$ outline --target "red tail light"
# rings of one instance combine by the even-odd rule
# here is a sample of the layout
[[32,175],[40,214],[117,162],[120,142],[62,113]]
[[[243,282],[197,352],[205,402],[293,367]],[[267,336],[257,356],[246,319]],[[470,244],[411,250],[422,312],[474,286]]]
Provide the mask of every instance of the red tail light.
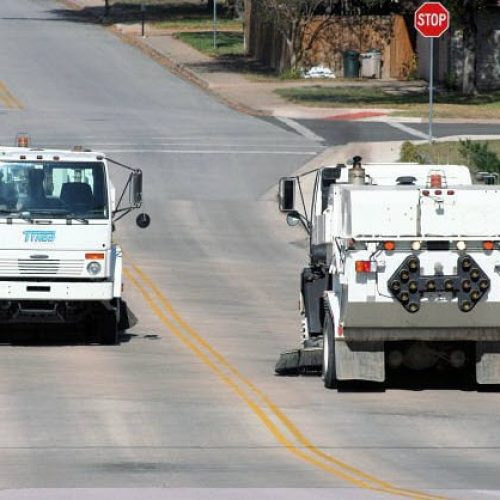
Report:
[[372,273],[377,271],[377,263],[373,261],[355,261],[355,267],[356,273]]

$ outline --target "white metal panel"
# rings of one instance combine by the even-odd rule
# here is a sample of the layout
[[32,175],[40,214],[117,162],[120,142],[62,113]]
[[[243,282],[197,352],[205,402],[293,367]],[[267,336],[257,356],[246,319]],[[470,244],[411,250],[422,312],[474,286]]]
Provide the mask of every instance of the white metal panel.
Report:
[[485,238],[500,236],[500,190],[480,186],[473,189],[464,189],[456,190],[453,195],[447,195],[447,189],[443,190],[444,195],[436,196],[431,195],[421,197],[421,230],[422,236],[457,236]]
[[357,239],[371,237],[405,237],[417,235],[417,227],[419,191],[415,188],[388,189],[371,187],[367,188],[352,186],[342,190],[342,237]]
[[[489,252],[479,251],[466,252],[472,256],[491,281],[490,289],[472,311],[468,313],[460,311],[456,297],[446,293],[426,294],[421,298],[421,310],[415,314],[408,313],[391,295],[387,285],[390,278],[407,256],[415,254],[414,252],[383,252],[373,258],[378,264],[378,276],[374,273],[357,275],[354,269],[356,260],[368,260],[373,252],[368,251],[350,251],[346,256],[345,273],[347,277],[347,293],[343,293],[340,299],[342,303],[341,319],[346,327],[379,328],[434,328],[453,327],[462,328],[489,327],[500,328],[500,251]],[[438,266],[444,274],[455,274],[457,270],[457,261],[461,253],[457,251],[424,251],[416,253],[421,263],[422,273],[426,275],[434,275]]]
[[50,224],[33,224],[17,218],[13,223],[9,224],[6,219],[0,218],[0,250],[29,250],[35,252],[74,250],[97,251],[109,250],[111,243],[111,225],[109,220],[105,219],[98,221],[90,221],[88,225],[77,221],[72,221],[72,224],[67,224],[66,220],[52,220]]

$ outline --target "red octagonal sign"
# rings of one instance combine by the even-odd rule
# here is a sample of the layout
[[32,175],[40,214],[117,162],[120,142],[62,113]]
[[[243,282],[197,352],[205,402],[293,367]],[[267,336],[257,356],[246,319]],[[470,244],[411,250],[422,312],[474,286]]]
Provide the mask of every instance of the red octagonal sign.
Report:
[[425,2],[415,11],[415,29],[424,37],[433,38],[437,38],[443,35],[450,26],[450,12],[439,2]]

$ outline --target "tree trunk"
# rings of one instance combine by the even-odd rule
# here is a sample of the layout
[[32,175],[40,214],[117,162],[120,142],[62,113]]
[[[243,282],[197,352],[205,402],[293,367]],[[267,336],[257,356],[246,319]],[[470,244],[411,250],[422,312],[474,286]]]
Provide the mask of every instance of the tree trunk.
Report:
[[467,95],[474,95],[477,91],[477,68],[476,62],[477,58],[476,54],[477,48],[477,31],[476,18],[474,8],[469,6],[465,15],[465,19],[463,33],[463,44],[464,52],[462,86],[462,92]]
[[285,40],[288,58],[288,69],[292,70],[292,71],[296,69],[297,62],[297,58],[296,54],[294,50],[294,42],[292,38],[290,38],[286,37]]

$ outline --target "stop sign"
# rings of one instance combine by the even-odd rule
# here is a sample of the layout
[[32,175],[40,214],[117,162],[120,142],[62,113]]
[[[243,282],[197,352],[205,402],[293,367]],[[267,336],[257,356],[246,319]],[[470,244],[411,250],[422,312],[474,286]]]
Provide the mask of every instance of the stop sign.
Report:
[[416,10],[414,22],[415,28],[423,37],[432,38],[437,38],[443,35],[450,26],[450,15],[448,10],[439,2],[425,2]]

